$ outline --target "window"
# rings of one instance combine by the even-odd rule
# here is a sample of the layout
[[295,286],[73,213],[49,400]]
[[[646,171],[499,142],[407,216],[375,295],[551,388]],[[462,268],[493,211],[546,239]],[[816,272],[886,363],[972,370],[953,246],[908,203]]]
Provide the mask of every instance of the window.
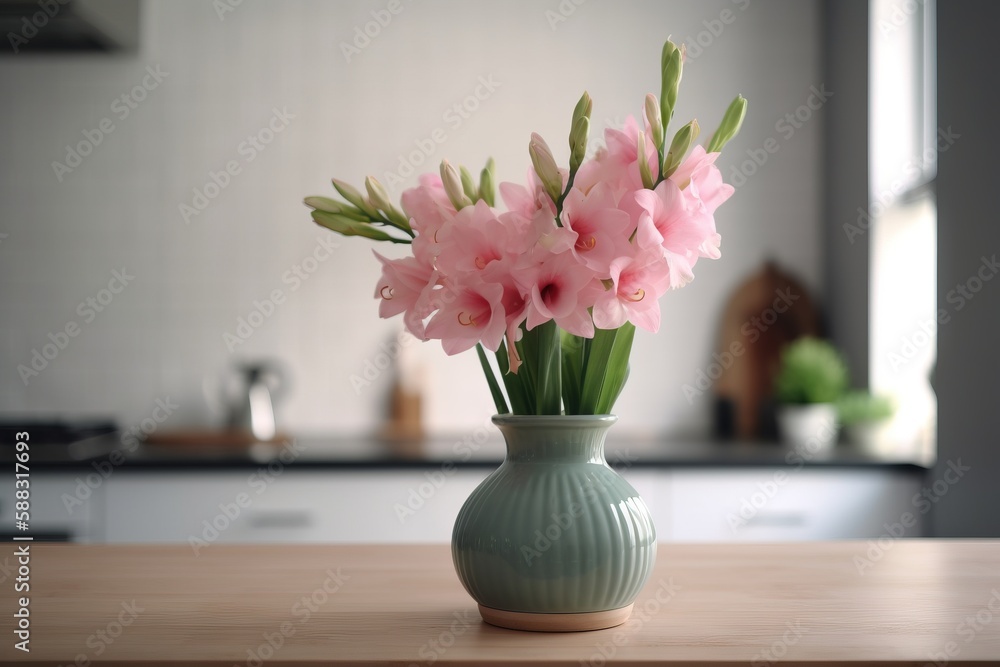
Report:
[[933,191],[940,137],[936,126],[934,0],[870,0],[870,109],[869,126],[870,206],[870,353],[869,384],[873,392],[893,396],[899,408],[886,438],[900,455],[933,456],[937,404],[930,383],[936,357],[936,207]]

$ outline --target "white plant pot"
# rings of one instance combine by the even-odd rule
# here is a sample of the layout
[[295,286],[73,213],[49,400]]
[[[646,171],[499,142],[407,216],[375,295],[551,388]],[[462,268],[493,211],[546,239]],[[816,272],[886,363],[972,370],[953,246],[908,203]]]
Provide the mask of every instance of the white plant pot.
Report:
[[836,405],[825,404],[793,405],[780,406],[777,412],[778,429],[782,439],[786,444],[798,450],[814,454],[829,452],[836,443],[838,430]]
[[847,440],[860,450],[876,456],[888,456],[893,454],[894,444],[888,436],[888,430],[889,420],[880,420],[878,421],[868,421],[851,424],[844,427]]

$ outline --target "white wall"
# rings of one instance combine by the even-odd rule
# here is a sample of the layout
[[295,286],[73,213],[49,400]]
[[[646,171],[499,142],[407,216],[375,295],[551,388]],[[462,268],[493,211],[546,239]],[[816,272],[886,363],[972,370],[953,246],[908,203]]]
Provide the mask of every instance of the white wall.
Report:
[[[708,135],[737,91],[750,98],[750,110],[743,132],[719,162],[726,176],[769,136],[781,147],[716,216],[724,239],[722,261],[699,264],[694,284],[663,299],[664,325],[658,336],[637,335],[632,376],[617,409],[626,430],[697,432],[708,425],[708,401],[689,406],[680,389],[709,361],[722,302],[738,281],[771,256],[820,289],[820,122],[814,118],[788,138],[774,124],[803,103],[820,78],[818,3],[771,0],[692,2],[584,2],[553,31],[545,10],[560,11],[557,0],[411,2],[348,64],[340,46],[387,1],[351,3],[247,0],[221,18],[211,2],[158,0],[145,2],[140,53],[128,56],[15,56],[0,60],[0,117],[3,121],[0,241],[0,302],[2,309],[0,412],[111,414],[129,423],[150,415],[156,399],[168,397],[182,406],[170,424],[208,423],[218,415],[203,403],[203,378],[215,379],[237,357],[277,356],[288,363],[295,385],[280,414],[286,426],[299,431],[367,431],[375,427],[389,381],[387,373],[358,395],[350,383],[400,324],[378,320],[371,292],[379,271],[367,243],[345,241],[297,291],[282,275],[313,252],[324,232],[311,224],[302,196],[328,192],[332,175],[360,184],[364,174],[395,170],[399,156],[440,126],[448,138],[432,155],[430,169],[443,157],[478,168],[492,153],[502,179],[521,179],[529,163],[526,148],[529,132],[540,131],[565,159],[565,137],[573,105],[584,88],[592,92],[598,126],[640,110],[644,93],[658,90],[659,51],[664,37],[712,42],[687,66],[677,118],[683,123],[696,114]],[[493,408],[473,354],[449,359],[432,343],[418,352],[429,367],[428,427],[440,433],[482,424]],[[288,298],[233,355],[222,337],[276,288]],[[187,225],[177,209],[232,159],[242,171]],[[106,117],[115,129],[60,183],[51,166]],[[24,384],[16,368],[72,321],[80,330],[37,377]],[[92,322],[78,304],[107,286],[113,270],[124,268],[135,278]],[[295,115],[276,139],[248,163],[239,146],[267,125],[275,107]],[[475,90],[482,76],[500,85],[460,127],[448,123],[444,112]],[[125,119],[113,102],[142,81],[148,65],[170,73]],[[725,8],[732,11],[732,24],[714,23]]]

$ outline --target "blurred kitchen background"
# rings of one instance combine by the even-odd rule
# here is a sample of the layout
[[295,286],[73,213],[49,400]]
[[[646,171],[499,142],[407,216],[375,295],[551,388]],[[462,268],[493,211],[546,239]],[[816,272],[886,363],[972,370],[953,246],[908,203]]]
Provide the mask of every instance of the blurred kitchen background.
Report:
[[[524,181],[530,132],[541,133],[565,163],[569,116],[583,89],[594,97],[592,151],[659,87],[659,52],[667,35],[688,47],[676,123],[697,117],[707,138],[736,92],[750,100],[746,121],[717,164],[737,193],[716,215],[724,257],[698,264],[694,283],[663,298],[660,334],[638,333],[609,456],[651,504],[663,539],[807,539],[879,536],[908,512],[919,519],[906,535],[1000,535],[1000,523],[979,508],[996,504],[999,289],[993,252],[1000,244],[993,208],[985,203],[997,140],[991,79],[998,8],[989,2],[914,0],[511,1],[7,0],[0,2],[5,54],[1,57],[0,304],[3,325],[0,417],[10,428],[25,423],[61,449],[35,450],[44,522],[54,537],[95,541],[192,540],[244,491],[254,502],[227,520],[222,540],[446,541],[457,505],[502,457],[502,447],[488,427],[493,405],[474,354],[446,357],[437,343],[410,344],[397,320],[379,320],[372,290],[380,270],[367,241],[337,237],[311,223],[304,195],[332,195],[331,176],[359,185],[372,173],[396,196],[445,158],[477,170],[493,155],[500,180]],[[824,338],[844,357],[852,387],[890,398],[895,410],[872,447],[845,437],[831,449],[805,456],[802,471],[776,437],[771,385],[783,344],[804,333]],[[768,312],[780,292],[800,295],[779,318]],[[746,343],[747,354],[726,360],[736,340]],[[768,494],[776,472],[796,475]],[[748,322],[766,344],[747,343]],[[349,506],[363,492],[370,507]]]

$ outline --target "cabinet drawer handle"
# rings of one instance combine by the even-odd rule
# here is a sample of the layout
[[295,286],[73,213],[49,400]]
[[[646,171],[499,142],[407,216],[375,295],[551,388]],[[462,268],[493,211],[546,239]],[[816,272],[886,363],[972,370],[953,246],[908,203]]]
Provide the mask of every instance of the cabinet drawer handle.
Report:
[[807,518],[804,514],[798,513],[788,513],[773,512],[769,513],[759,513],[752,517],[746,520],[746,526],[791,527],[801,526],[807,524]]
[[306,510],[271,510],[254,512],[249,518],[249,523],[252,528],[299,528],[311,526],[313,522],[312,517],[310,512]]

